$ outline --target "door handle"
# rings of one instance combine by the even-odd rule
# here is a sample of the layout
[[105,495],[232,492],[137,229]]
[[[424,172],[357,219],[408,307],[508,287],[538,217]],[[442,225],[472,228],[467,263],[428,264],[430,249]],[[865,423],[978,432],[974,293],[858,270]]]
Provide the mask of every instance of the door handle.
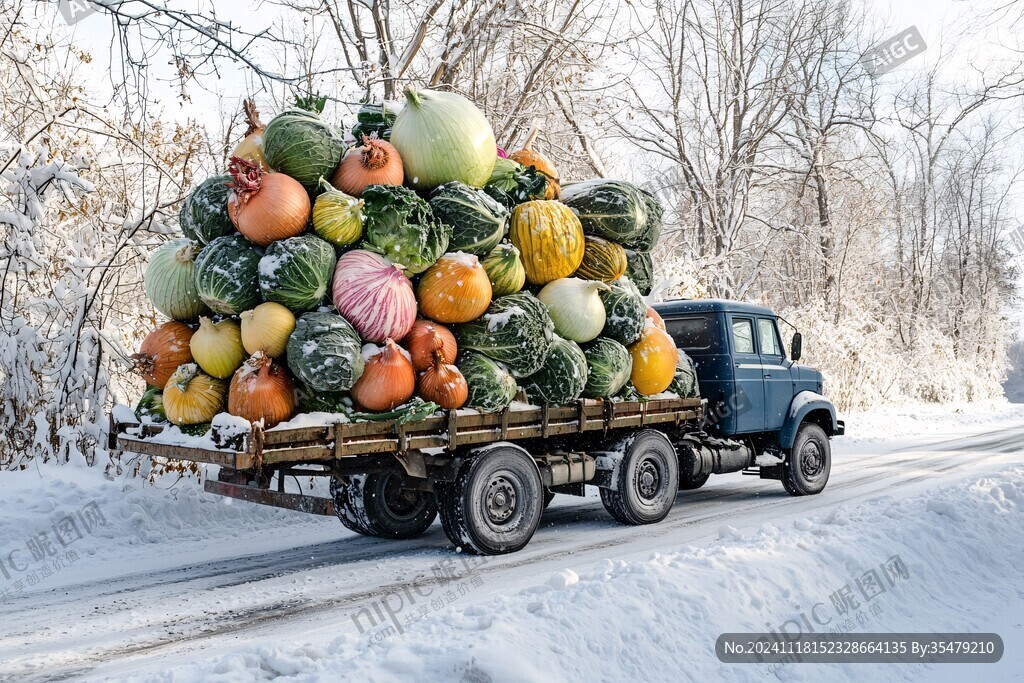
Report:
[[763,378],[766,379],[771,379],[771,374],[764,374]]

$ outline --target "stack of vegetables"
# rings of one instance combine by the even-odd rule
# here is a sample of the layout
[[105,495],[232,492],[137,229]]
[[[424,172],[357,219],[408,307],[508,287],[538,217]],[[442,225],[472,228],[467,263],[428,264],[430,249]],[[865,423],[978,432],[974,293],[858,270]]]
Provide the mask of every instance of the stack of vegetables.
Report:
[[396,113],[383,106],[364,105],[352,130],[354,144],[316,112],[288,109],[263,126],[248,102],[249,131],[235,149],[226,173],[202,181],[185,200],[179,218],[184,237],[164,243],[151,254],[144,282],[152,305],[169,319],[150,333],[134,360],[149,387],[137,411],[148,418],[200,430],[220,411],[272,426],[301,411],[341,412],[357,418],[427,415],[439,408],[498,412],[519,396],[532,403],[563,404],[583,397],[650,396],[667,390],[685,365],[657,316],[642,300],[651,288],[651,251],[661,231],[661,208],[650,194],[626,182],[602,180],[562,185],[552,162],[527,144],[509,156],[498,147],[485,117],[469,100],[453,93],[407,91],[405,105]]

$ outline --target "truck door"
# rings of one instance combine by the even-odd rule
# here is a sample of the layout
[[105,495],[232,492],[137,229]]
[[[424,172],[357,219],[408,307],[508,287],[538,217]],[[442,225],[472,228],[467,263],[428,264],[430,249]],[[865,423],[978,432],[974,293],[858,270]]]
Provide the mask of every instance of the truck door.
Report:
[[770,431],[781,429],[785,421],[787,412],[793,397],[794,389],[790,367],[791,363],[786,359],[778,332],[776,321],[772,318],[759,317],[756,321],[765,395],[765,430]]
[[757,351],[754,324],[754,318],[737,315],[730,315],[730,333],[735,371],[735,390],[731,407],[735,412],[736,433],[746,433],[763,431],[765,427],[765,391],[761,357]]

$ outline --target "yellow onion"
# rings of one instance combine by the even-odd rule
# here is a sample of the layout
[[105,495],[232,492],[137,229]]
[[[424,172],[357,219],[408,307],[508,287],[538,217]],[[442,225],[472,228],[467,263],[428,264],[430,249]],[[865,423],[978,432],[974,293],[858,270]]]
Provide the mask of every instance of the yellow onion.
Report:
[[396,344],[392,339],[388,338],[382,348],[372,344],[363,345],[363,354],[365,364],[363,374],[351,390],[351,396],[364,410],[375,411],[388,411],[408,401],[414,394],[416,381],[414,368],[407,352]]
[[164,386],[163,395],[163,404],[165,413],[169,421],[177,425],[189,425],[209,422],[220,411],[227,393],[227,382],[211,377],[201,372],[197,364],[189,363],[179,367]]
[[295,385],[286,368],[258,351],[236,371],[231,381],[228,399],[228,412],[253,422],[262,422],[265,428],[269,428],[291,418],[296,408]]
[[134,367],[143,377],[149,386],[163,387],[180,365],[194,362],[190,348],[190,340],[194,333],[188,325],[174,320],[161,325],[149,333],[143,342],[138,353],[133,355]]
[[244,350],[249,354],[261,352],[270,357],[277,357],[285,352],[288,339],[295,327],[295,316],[284,306],[274,302],[266,302],[241,314],[241,340]]
[[206,317],[201,317],[199,329],[192,335],[190,346],[193,358],[203,371],[216,378],[225,379],[229,378],[245,359],[245,352],[242,344],[240,326],[237,321],[226,319],[216,323]]
[[436,332],[433,336],[432,363],[420,376],[418,383],[418,392],[420,397],[427,401],[437,403],[442,409],[457,409],[465,403],[468,397],[468,385],[460,370],[455,366],[447,363],[444,356],[444,344],[440,336]]
[[311,216],[311,203],[305,188],[296,180],[282,173],[266,172],[259,166],[243,159],[234,156],[229,167],[233,182],[228,201],[228,213],[232,222],[249,241],[264,247],[275,241],[298,235],[304,232]]
[[456,357],[458,349],[455,337],[448,328],[432,321],[418,318],[402,342],[409,351],[414,369],[418,372],[424,372],[433,363],[434,343],[435,337],[440,338],[442,345],[442,353],[445,363],[453,363]]
[[358,198],[367,186],[376,184],[387,185],[402,185],[404,178],[403,164],[397,149],[385,140],[372,139],[364,135],[361,146],[350,148],[339,164],[332,178],[332,184],[340,190]]
[[241,141],[237,144],[232,152],[231,156],[243,159],[264,169],[268,169],[263,150],[262,138],[265,127],[259,119],[259,113],[254,103],[250,98],[243,101],[243,111],[246,117],[247,129]]
[[362,209],[364,202],[337,189],[322,179],[320,184],[324,190],[316,199],[313,206],[312,215],[314,230],[320,237],[338,247],[346,247],[358,241],[363,234],[363,222]]

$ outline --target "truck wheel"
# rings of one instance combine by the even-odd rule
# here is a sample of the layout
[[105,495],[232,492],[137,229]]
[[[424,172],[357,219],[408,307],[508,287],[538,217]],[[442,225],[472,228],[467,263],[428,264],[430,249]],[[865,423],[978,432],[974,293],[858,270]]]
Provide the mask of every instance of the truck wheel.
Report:
[[454,481],[439,489],[439,505],[442,524],[449,539],[461,550],[479,555],[495,555],[515,552],[526,546],[539,526],[545,492],[536,463],[524,449],[511,445],[503,445],[481,451],[469,458]]
[[673,505],[679,488],[677,455],[674,447],[665,435],[655,430],[645,429],[624,440],[613,451],[623,449],[622,460],[617,469],[613,488],[600,488],[602,502],[609,513],[620,523],[631,525],[649,524],[660,521],[665,518]]
[[801,427],[783,465],[782,481],[786,491],[791,495],[797,496],[818,494],[825,488],[830,473],[831,461],[830,442],[824,430],[818,425],[811,423],[805,423]]
[[361,475],[332,477],[330,488],[336,514],[346,528],[363,535],[393,539],[408,539],[420,536],[430,527],[437,515],[437,507],[432,493],[402,488],[402,475],[395,472],[380,472]]

